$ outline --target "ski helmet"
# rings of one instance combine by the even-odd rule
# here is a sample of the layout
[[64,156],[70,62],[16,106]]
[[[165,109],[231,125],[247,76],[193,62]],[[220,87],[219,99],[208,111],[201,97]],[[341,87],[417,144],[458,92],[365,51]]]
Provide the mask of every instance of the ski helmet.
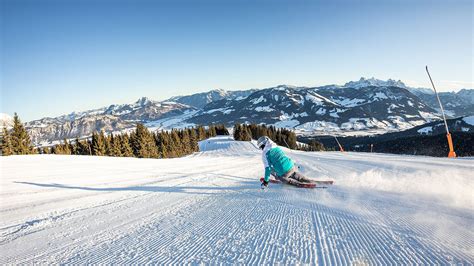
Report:
[[260,137],[257,141],[257,146],[262,149],[264,148],[267,143],[270,139],[266,136],[264,136]]

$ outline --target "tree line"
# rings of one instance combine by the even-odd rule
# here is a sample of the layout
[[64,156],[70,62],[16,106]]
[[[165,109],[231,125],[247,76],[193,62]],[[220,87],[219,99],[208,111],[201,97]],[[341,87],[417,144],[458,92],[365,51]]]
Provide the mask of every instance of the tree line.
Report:
[[110,134],[106,135],[103,131],[98,132],[94,132],[90,138],[80,140],[79,137],[72,141],[65,139],[60,143],[50,147],[44,147],[34,148],[27,132],[16,113],[15,112],[13,128],[9,131],[4,127],[2,132],[1,145],[2,155],[6,156],[17,154],[34,154],[32,153],[47,154],[86,155],[104,156],[149,158],[174,158],[184,156],[199,151],[198,142],[204,139],[218,135],[230,135],[224,125],[211,125],[206,128],[200,126],[193,128],[179,129],[173,129],[169,131],[152,132],[142,124],[138,123],[135,129],[131,133]]
[[323,144],[319,142],[314,140],[309,143],[305,145],[297,143],[297,138],[295,132],[284,128],[277,128],[273,126],[267,126],[263,124],[240,124],[238,123],[234,125],[233,131],[233,135],[235,140],[245,141],[256,140],[262,136],[267,136],[278,145],[293,149],[307,151],[320,151],[324,150]]

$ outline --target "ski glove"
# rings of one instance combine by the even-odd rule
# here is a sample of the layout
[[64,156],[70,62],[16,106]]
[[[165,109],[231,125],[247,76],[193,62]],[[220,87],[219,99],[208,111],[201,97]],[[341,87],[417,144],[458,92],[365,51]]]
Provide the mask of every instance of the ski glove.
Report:
[[262,190],[263,189],[267,187],[269,182],[265,180],[263,180],[261,186]]

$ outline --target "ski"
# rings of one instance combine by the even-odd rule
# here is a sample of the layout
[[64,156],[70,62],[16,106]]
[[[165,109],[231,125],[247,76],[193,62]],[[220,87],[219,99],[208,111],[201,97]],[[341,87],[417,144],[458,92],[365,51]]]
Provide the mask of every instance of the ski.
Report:
[[330,180],[326,181],[311,181],[311,183],[314,183],[320,185],[333,185],[334,181],[329,181]]
[[318,184],[312,183],[297,183],[295,184],[291,184],[294,185],[300,188],[314,188],[318,187],[319,188],[323,188],[316,185]]
[[[313,181],[310,183],[299,183],[301,182],[296,183],[292,183],[289,185],[291,185],[302,188],[327,188],[327,185],[332,185],[333,183],[333,181]],[[278,180],[272,179],[271,180],[270,178],[269,183],[280,184],[284,183],[283,182]],[[260,182],[264,182],[264,178],[260,178]]]

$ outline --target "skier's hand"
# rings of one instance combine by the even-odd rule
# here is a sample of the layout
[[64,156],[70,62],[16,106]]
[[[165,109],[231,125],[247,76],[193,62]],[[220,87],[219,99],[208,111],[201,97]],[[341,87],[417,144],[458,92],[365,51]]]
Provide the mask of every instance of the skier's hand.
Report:
[[263,180],[261,184],[261,188],[264,189],[268,187],[268,181]]

